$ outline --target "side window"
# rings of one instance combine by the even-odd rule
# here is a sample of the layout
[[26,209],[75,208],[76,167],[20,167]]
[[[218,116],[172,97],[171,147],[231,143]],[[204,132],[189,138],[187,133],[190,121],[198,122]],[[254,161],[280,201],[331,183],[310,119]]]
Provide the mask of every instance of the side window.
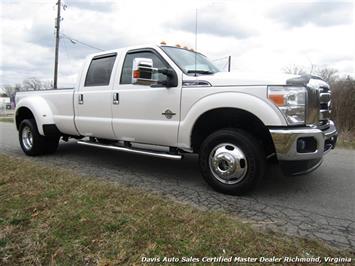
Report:
[[[148,58],[152,59],[154,68],[163,68],[168,66],[154,53],[152,52],[147,51],[149,52],[140,52],[128,53],[125,58],[123,66],[121,75],[120,84],[131,84],[132,82],[132,70],[133,60],[136,58]],[[161,81],[166,79],[165,75],[159,73],[155,73],[154,75],[154,79]]]
[[92,60],[87,72],[87,73],[84,86],[105,86],[109,85],[110,81],[111,74],[116,57],[116,55],[112,56],[111,54],[111,56],[107,56],[103,57],[95,58]]

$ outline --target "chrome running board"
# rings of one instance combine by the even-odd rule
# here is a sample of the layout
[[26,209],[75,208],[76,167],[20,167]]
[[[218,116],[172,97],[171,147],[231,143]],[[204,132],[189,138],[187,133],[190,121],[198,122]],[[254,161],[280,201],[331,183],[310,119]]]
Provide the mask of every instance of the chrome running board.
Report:
[[163,152],[153,151],[132,148],[130,147],[126,147],[111,145],[100,144],[98,143],[87,141],[77,141],[78,144],[89,146],[102,148],[114,150],[121,151],[138,154],[146,155],[156,157],[169,159],[176,160],[181,160],[182,156],[178,154],[172,154]]

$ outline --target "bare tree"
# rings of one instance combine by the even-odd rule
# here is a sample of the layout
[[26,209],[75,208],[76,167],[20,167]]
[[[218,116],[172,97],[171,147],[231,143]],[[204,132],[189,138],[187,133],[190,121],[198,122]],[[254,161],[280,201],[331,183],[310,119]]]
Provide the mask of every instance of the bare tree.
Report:
[[32,78],[28,78],[23,81],[23,89],[27,91],[30,90],[40,90],[42,87],[42,82],[38,79],[34,77],[30,77]]
[[332,111],[331,116],[336,122],[337,128],[342,132],[350,132],[355,137],[355,121],[353,117],[355,110],[355,104],[354,106],[355,98],[355,80],[349,76],[345,78],[338,78],[333,81],[332,90]]
[[8,97],[11,97],[14,93],[15,95],[15,90],[14,86],[10,85],[8,85],[8,84],[4,86],[3,89],[5,91],[5,95]]
[[327,82],[327,83],[332,84],[334,83],[338,76],[338,70],[334,69],[335,68],[321,67],[317,66],[315,70],[316,75],[320,76],[321,78]]
[[21,86],[20,84],[17,84],[13,85],[5,85],[3,89],[5,91],[5,95],[8,97],[13,98],[16,93],[17,92],[21,90]]
[[45,80],[47,81],[43,81],[42,84],[42,89],[46,90],[53,89],[54,87],[53,81],[51,80]]
[[[312,74],[319,76],[328,83],[331,84],[337,79],[338,75],[338,70],[324,66],[318,66],[314,65],[312,70]],[[287,74],[305,75],[310,73],[305,70],[305,67],[298,65],[289,65],[282,68],[282,71]]]
[[303,66],[297,65],[289,65],[284,67],[283,66],[282,71],[287,74],[303,75],[307,74],[307,72]]

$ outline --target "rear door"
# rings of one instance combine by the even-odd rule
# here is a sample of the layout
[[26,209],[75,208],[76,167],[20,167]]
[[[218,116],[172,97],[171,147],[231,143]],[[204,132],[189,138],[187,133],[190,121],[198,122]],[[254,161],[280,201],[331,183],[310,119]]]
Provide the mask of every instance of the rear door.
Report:
[[113,75],[117,59],[117,53],[111,53],[93,57],[86,67],[87,71],[82,72],[87,75],[81,78],[81,84],[74,94],[75,118],[76,127],[81,135],[87,136],[91,136],[108,139],[116,139],[112,127],[112,89],[114,81]]
[[[171,62],[169,62],[169,58],[165,58],[155,50],[151,48],[141,49],[128,51],[124,58],[120,78],[119,85],[114,87],[114,93],[119,94],[119,102],[113,106],[113,125],[114,131],[118,139],[135,142],[168,146],[177,146],[177,138],[180,114],[181,78],[182,76],[181,71]],[[154,68],[170,68],[176,72],[178,79],[178,86],[168,88],[163,86],[151,85],[132,84],[132,67],[134,58],[147,58],[152,59]],[[166,79],[166,76],[158,73],[155,79],[159,80]]]

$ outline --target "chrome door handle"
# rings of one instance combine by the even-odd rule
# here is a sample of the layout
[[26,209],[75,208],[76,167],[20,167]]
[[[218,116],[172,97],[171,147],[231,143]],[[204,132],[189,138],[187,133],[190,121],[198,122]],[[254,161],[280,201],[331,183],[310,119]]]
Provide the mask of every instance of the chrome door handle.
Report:
[[83,94],[79,94],[78,97],[78,104],[83,104],[84,103],[84,99]]
[[119,105],[119,93],[117,92],[113,94],[113,104],[117,105],[118,103]]

